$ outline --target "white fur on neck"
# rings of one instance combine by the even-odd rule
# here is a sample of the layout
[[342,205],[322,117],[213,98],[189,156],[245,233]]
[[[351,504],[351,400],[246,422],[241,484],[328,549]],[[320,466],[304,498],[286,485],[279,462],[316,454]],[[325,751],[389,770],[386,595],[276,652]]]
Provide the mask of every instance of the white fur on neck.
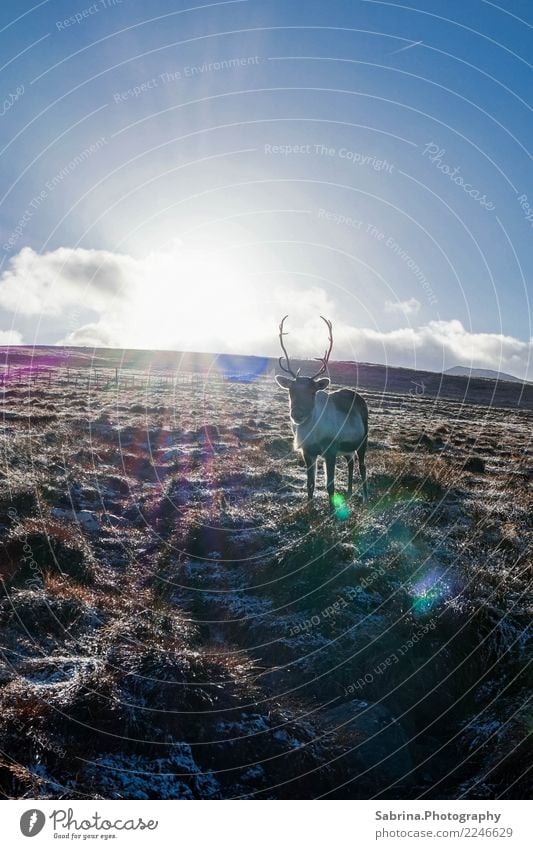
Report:
[[307,445],[331,446],[335,443],[347,443],[359,445],[365,436],[365,430],[361,416],[347,415],[336,407],[334,401],[334,393],[329,393],[325,391],[318,391],[315,396],[315,402],[311,416],[300,424],[291,421],[294,434],[294,448],[298,450],[304,450]]

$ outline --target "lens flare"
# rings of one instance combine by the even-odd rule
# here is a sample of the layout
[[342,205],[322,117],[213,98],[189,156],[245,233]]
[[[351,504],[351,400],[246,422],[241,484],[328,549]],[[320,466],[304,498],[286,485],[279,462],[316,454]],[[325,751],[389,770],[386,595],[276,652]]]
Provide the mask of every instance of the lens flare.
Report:
[[217,356],[216,361],[216,368],[225,378],[231,382],[251,383],[264,375],[270,363],[269,359],[264,357],[241,357],[234,355],[222,354]]
[[335,518],[339,521],[345,521],[349,518],[350,514],[350,510],[348,506],[344,497],[339,493],[335,493],[332,499],[332,504],[334,511]]
[[413,604],[412,609],[415,614],[423,616],[429,613],[445,598],[449,595],[449,586],[444,580],[439,570],[433,569],[414,585],[411,590],[411,595],[413,599]]

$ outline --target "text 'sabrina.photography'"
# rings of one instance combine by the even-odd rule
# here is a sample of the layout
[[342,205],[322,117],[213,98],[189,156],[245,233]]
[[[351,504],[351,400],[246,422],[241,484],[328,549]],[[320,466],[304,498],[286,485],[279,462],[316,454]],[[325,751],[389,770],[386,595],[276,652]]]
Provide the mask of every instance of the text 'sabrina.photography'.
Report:
[[0,10],[0,787],[6,840],[12,845],[113,840],[134,846],[177,845],[322,849],[333,841],[356,847],[529,846],[527,812],[533,793],[532,629],[533,195],[532,167],[533,3],[529,0],[251,0],[3,0]]

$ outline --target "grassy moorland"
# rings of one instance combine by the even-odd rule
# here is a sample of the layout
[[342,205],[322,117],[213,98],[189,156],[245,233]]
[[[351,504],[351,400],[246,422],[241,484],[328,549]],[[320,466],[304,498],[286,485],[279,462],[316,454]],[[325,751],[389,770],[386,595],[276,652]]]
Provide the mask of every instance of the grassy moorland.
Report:
[[[1,657],[0,662],[0,791],[5,797],[54,798],[360,798],[521,798],[529,785],[527,742],[533,723],[527,668],[530,657],[532,496],[531,413],[501,399],[493,406],[489,381],[485,405],[413,391],[365,391],[370,410],[369,505],[363,509],[358,492],[330,517],[321,478],[314,507],[306,506],[303,463],[292,450],[286,400],[271,380],[243,383],[211,380],[143,385],[65,381],[64,368],[48,382],[15,374],[3,385],[0,486]],[[345,468],[339,463],[338,490],[345,492]]]

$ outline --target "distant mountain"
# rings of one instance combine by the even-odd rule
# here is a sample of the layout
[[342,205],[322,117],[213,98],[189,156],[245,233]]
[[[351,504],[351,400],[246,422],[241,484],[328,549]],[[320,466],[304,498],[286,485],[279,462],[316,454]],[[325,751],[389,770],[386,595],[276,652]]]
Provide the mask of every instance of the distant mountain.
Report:
[[516,376],[490,369],[476,368],[472,368],[458,365],[448,369],[443,373],[448,375],[457,376],[462,376],[512,382],[522,383],[527,382],[522,380]]

